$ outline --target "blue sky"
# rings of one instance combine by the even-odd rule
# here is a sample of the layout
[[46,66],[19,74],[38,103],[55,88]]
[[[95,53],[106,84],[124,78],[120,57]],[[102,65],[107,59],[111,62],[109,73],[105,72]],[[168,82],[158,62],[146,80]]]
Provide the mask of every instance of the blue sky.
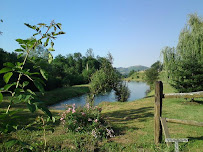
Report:
[[65,55],[70,53],[81,52],[84,56],[88,48],[92,48],[95,55],[104,56],[109,52],[114,56],[114,67],[126,67],[136,65],[142,65],[149,66],[160,59],[160,51],[165,46],[176,46],[178,39],[179,33],[186,23],[188,18],[188,14],[196,13],[200,16],[203,16],[203,0],[58,0],[37,0],[33,1],[23,0],[1,0],[0,19],[4,19],[4,22],[0,24],[0,31],[3,31],[3,35],[0,38],[0,47],[7,51],[11,52],[20,47],[14,39],[21,38],[25,39],[31,37],[33,31],[25,27],[24,23],[35,24],[42,22],[47,23],[54,19],[57,22],[62,23],[62,28],[66,33],[66,35],[60,36],[55,42],[55,46],[56,52],[53,53],[54,57],[59,54]]

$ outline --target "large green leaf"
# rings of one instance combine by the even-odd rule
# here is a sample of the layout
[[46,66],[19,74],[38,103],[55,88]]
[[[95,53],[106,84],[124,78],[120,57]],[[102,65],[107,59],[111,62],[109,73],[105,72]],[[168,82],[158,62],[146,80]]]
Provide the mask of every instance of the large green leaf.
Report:
[[36,95],[32,90],[28,89],[26,91],[31,94],[34,95]]
[[12,68],[15,66],[14,64],[10,62],[7,62],[2,65]]
[[47,80],[48,79],[47,76],[46,72],[42,69],[40,69],[40,72],[44,79]]
[[17,82],[15,82],[11,84],[6,84],[4,87],[5,92],[6,91],[11,87],[17,84],[15,83]]
[[3,96],[1,92],[0,93],[0,102],[2,102],[3,98]]
[[2,68],[0,71],[0,75],[2,73],[4,73],[12,71],[12,69],[7,67],[4,67],[6,68]]
[[61,30],[61,23],[57,23],[56,26],[59,27],[57,28]]
[[43,23],[38,23],[37,25],[45,26],[47,24]]
[[50,51],[54,51],[56,50],[52,47],[51,47],[47,50]]
[[48,37],[44,43],[44,47],[48,46],[49,40],[49,39]]
[[30,98],[32,98],[32,95],[25,95],[24,100],[25,102],[29,102]]
[[13,101],[11,102],[15,104],[23,102],[17,97],[14,97],[10,100]]
[[35,36],[39,34],[40,33],[37,33],[33,34],[33,36]]
[[52,42],[51,40],[51,48],[53,48],[54,44],[53,40]]
[[23,52],[25,51],[21,49],[17,49],[14,51],[19,52]]
[[16,41],[20,44],[24,44],[24,40],[22,39],[16,39]]
[[7,72],[9,73],[4,74],[3,78],[6,83],[8,83],[10,79],[13,74],[12,72]]
[[22,85],[23,87],[23,88],[29,84],[29,82],[28,81],[24,81]]
[[23,24],[32,29],[36,29],[36,26],[33,26],[27,23],[25,23]]
[[53,60],[53,57],[51,53],[49,53],[48,56],[48,61],[50,64]]
[[34,81],[33,80],[34,84],[40,92],[44,93],[44,87],[43,86],[39,81],[35,80]]
[[17,55],[17,59],[21,58],[21,57],[25,54],[21,53]]
[[20,88],[16,88],[14,91],[17,93],[15,94],[20,94],[26,91],[24,91],[24,90]]

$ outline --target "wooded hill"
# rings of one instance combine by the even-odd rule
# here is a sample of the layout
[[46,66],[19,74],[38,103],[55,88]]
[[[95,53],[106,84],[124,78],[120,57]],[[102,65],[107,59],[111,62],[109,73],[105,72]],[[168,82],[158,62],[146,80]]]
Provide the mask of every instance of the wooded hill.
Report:
[[131,66],[126,68],[122,67],[117,68],[117,69],[120,73],[124,75],[128,75],[130,72],[130,71],[134,70],[135,71],[142,71],[148,69],[148,67],[140,65],[135,65],[137,66]]

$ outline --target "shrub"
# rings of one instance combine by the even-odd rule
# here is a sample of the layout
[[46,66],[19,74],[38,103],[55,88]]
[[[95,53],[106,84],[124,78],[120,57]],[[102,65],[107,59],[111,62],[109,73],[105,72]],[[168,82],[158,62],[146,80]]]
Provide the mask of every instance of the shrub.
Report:
[[66,130],[67,128],[67,131],[79,132],[81,133],[86,132],[90,133],[93,137],[97,138],[101,138],[105,137],[105,138],[114,136],[114,132],[113,130],[106,121],[105,122],[101,115],[101,108],[100,108],[96,106],[95,107],[91,106],[88,104],[85,105],[87,106],[75,108],[75,104],[71,105],[73,106],[67,106],[67,110],[66,110],[61,114],[61,118],[60,119]]
[[130,90],[128,88],[126,83],[124,82],[119,82],[115,88],[114,87],[115,93],[115,94],[117,101],[123,102],[127,101],[128,97],[129,99],[130,94]]

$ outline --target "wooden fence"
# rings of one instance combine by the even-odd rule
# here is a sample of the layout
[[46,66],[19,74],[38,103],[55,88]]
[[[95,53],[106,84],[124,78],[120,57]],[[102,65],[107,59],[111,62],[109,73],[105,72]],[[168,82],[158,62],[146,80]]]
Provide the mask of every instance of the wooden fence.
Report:
[[[155,105],[154,110],[155,108],[154,119],[154,125],[155,129],[154,136],[155,144],[157,144],[161,142],[162,138],[162,133],[164,133],[165,138],[165,142],[166,142],[168,146],[170,146],[170,142],[175,142],[176,149],[178,146],[178,142],[186,142],[189,140],[185,138],[181,139],[176,139],[170,138],[168,127],[166,122],[171,122],[184,124],[200,126],[203,127],[203,122],[199,122],[188,120],[183,120],[166,118],[162,118],[162,99],[165,98],[192,98],[203,97],[203,91],[199,92],[183,93],[179,93],[163,94],[163,84],[161,81],[157,81],[155,84]],[[176,151],[178,151],[177,148]]]

